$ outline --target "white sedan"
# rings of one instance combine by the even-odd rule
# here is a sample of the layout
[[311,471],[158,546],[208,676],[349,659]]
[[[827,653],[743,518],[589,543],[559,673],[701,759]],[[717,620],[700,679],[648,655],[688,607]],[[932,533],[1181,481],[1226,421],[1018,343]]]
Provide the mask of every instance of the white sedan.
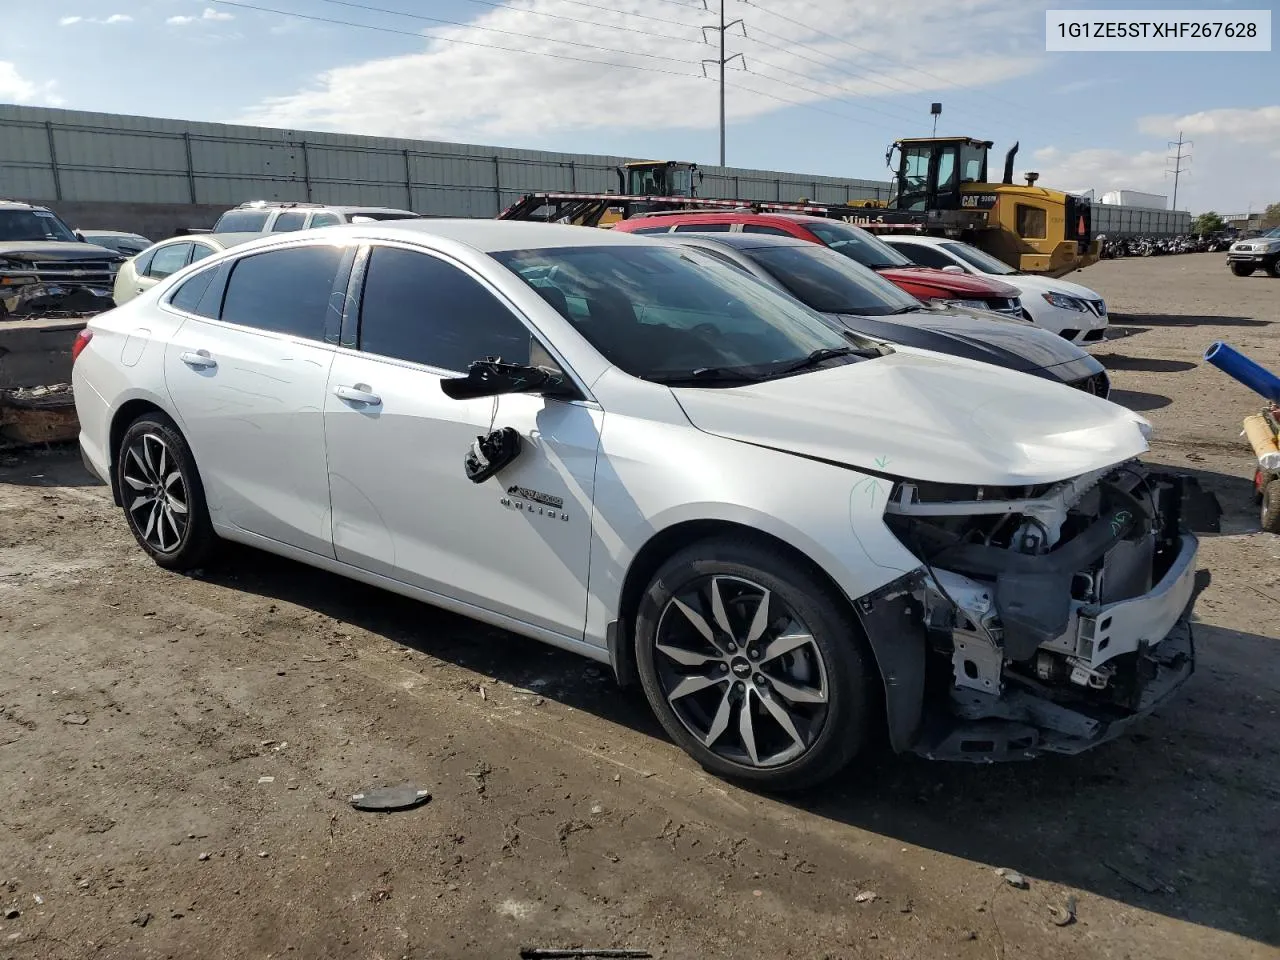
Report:
[[937,237],[888,235],[881,237],[918,265],[999,278],[1019,286],[1025,316],[1037,325],[1076,343],[1089,344],[1104,340],[1109,322],[1104,299],[1090,288],[1068,281],[1021,272],[981,250],[960,241]]
[[655,239],[580,227],[490,220],[420,220],[335,227],[256,240],[189,266],[89,324],[76,343],[73,378],[85,463],[109,485],[138,544],[161,566],[182,571],[204,564],[219,540],[237,541],[476,618],[610,665],[621,683],[637,680],[668,734],[711,771],[774,790],[814,784],[849,764],[878,730],[896,750],[975,761],[1083,751],[1163,703],[1193,670],[1189,623],[1198,541],[1175,521],[1184,478],[1139,466],[1149,425],[1124,407],[1034,376],[842,333],[809,308],[714,259]]
[[236,245],[261,236],[257,233],[228,233],[224,234],[200,234],[176,236],[150,246],[122,264],[116,275],[113,292],[113,302],[118,306],[122,305],[186,266]]

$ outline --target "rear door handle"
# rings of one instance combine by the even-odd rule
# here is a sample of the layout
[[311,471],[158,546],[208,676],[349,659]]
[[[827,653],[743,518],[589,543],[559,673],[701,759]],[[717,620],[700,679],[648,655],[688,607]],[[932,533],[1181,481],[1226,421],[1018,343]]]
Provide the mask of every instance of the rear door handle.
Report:
[[217,367],[217,361],[212,358],[206,350],[193,351],[184,352],[180,355],[180,359],[187,365],[196,369],[212,369]]
[[367,385],[358,384],[354,386],[339,385],[335,387],[333,392],[339,398],[348,402],[371,406],[381,405],[381,398],[368,390]]

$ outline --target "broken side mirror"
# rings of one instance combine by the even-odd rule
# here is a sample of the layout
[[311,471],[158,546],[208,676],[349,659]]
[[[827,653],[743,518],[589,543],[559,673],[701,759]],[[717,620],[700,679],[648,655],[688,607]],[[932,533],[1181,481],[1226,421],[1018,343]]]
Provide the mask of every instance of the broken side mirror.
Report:
[[467,376],[441,380],[441,390],[452,399],[461,400],[517,393],[531,393],[564,398],[578,398],[578,393],[563,372],[553,368],[503,362],[499,357],[491,357],[471,363]]

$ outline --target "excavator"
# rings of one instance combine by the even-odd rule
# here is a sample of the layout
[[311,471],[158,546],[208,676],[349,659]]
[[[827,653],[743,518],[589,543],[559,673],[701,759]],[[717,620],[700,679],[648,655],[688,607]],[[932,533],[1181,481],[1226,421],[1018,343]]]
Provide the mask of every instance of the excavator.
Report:
[[618,167],[619,194],[545,193],[527,194],[498,216],[503,219],[523,219],[607,227],[627,217],[664,210],[705,209],[806,214],[840,219],[876,232],[909,232],[951,236],[969,242],[1023,272],[1056,277],[1098,262],[1101,243],[1092,236],[1090,200],[1036,185],[1038,173],[1026,173],[1026,185],[1013,184],[1013,165],[1018,149],[1016,142],[1005,157],[1003,179],[998,184],[988,181],[988,153],[994,143],[965,136],[896,139],[886,152],[886,161],[895,174],[889,200],[861,200],[846,204],[817,204],[804,199],[794,202],[697,197],[697,186],[703,177],[696,164],[679,161],[632,161]]

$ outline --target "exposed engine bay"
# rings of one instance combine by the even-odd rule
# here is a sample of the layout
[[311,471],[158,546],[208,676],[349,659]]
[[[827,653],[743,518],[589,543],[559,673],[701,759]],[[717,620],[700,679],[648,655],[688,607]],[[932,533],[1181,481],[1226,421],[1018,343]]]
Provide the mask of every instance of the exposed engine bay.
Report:
[[1188,618],[1195,596],[1197,541],[1190,529],[1214,529],[1220,513],[1215,500],[1188,477],[1153,470],[1134,461],[1040,487],[978,488],[899,481],[886,508],[886,524],[925,566],[908,591],[924,626],[925,657],[921,722],[910,748],[932,757],[989,761],[1033,756],[1041,752],[1075,753],[1107,738],[1152,709],[1192,673],[1194,659]]

